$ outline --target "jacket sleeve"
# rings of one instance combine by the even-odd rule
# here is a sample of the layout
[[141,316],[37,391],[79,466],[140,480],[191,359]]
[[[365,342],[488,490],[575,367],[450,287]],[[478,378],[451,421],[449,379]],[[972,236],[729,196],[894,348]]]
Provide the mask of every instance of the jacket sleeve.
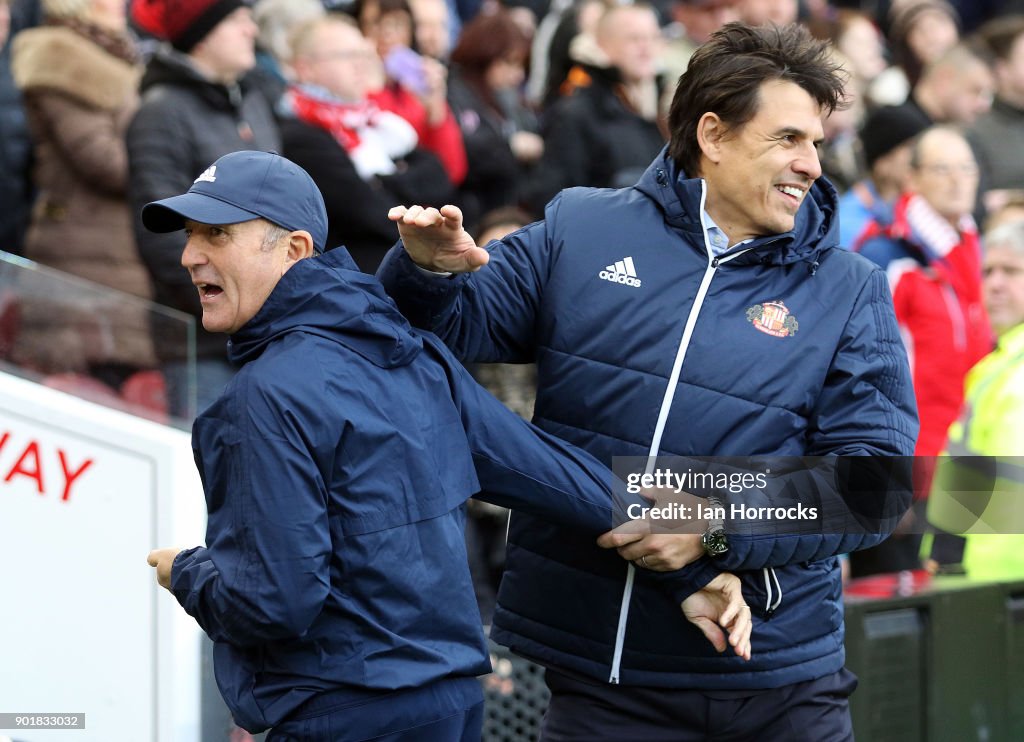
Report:
[[532,361],[536,342],[536,322],[550,264],[554,257],[547,226],[558,211],[560,195],[548,207],[546,220],[529,225],[488,246],[491,258],[487,266],[477,272],[451,277],[432,276],[414,264],[400,243],[389,252],[377,273],[386,290],[413,325],[436,333],[462,362],[497,362],[520,363]]
[[239,425],[201,418],[196,425],[196,454],[210,510],[206,546],[180,553],[172,568],[171,590],[181,605],[213,640],[244,647],[303,635],[321,611],[329,591],[329,562],[331,547],[327,510],[327,490],[308,437],[317,427],[305,419],[301,400],[281,399],[287,393],[279,383],[273,388],[252,388],[235,404],[241,415]]
[[[447,370],[453,398],[463,423],[482,490],[475,497],[598,536],[629,519],[639,517],[640,509],[651,504],[639,496],[628,494],[624,483],[590,454],[540,429],[513,413],[475,381],[442,344],[435,342],[431,346]],[[678,602],[704,586],[719,573],[716,565],[705,557],[678,570],[658,574],[654,580]]]
[[826,511],[818,533],[771,534],[763,532],[729,535],[729,551],[717,561],[723,570],[753,569],[816,560],[873,546],[890,536],[913,498],[912,460],[918,425],[916,407],[907,359],[895,318],[884,272],[872,270],[846,322],[822,390],[815,405],[808,435],[807,457],[821,457],[826,466],[795,471],[786,475],[786,485],[795,499],[806,500],[813,495]]

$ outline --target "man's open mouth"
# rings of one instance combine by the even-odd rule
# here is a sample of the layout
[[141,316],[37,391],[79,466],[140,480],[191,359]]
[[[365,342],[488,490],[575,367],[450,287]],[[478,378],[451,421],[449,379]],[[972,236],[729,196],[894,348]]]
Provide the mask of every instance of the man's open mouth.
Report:
[[199,292],[201,300],[212,300],[223,293],[223,289],[219,285],[208,283],[197,283],[196,285]]

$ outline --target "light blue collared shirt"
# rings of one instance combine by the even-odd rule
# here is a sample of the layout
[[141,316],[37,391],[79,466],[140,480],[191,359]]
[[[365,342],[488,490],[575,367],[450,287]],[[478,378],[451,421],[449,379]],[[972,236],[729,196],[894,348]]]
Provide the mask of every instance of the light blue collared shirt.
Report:
[[[702,211],[702,223],[704,230],[706,241],[715,256],[720,255],[730,249],[728,236],[721,230],[706,211]],[[749,238],[740,242],[733,246],[734,247],[750,242],[753,238]]]

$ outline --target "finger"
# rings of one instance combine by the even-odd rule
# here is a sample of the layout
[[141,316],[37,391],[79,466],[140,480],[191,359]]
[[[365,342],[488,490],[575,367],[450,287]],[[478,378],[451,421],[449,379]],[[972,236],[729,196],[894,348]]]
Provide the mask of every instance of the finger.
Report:
[[406,224],[415,224],[416,220],[424,211],[423,207],[417,205],[413,205],[407,209],[402,220]]
[[643,538],[649,531],[648,525],[639,521],[628,521],[614,528],[609,531],[598,536],[597,543],[601,549],[616,549]]
[[739,613],[741,608],[746,607],[742,594],[739,590],[727,589],[723,591],[723,596],[727,599],[728,603],[720,618],[719,623],[724,626],[728,626],[732,624],[734,620]]
[[[601,534],[597,539],[597,544],[602,549],[617,549],[623,547],[627,544],[642,540],[645,534],[641,533],[633,533],[616,529]],[[637,559],[641,558],[639,554],[635,558]]]
[[748,634],[751,626],[749,609],[745,605],[732,622],[727,624],[723,621],[722,623],[723,627],[729,629],[729,642],[731,646],[738,647],[745,639]]
[[388,218],[392,221],[401,221],[407,211],[406,207],[402,205],[393,207],[389,210],[388,214]]
[[421,211],[414,219],[414,224],[421,227],[428,227],[444,225],[444,218],[436,208],[431,207]]
[[475,271],[486,265],[489,261],[489,253],[484,249],[479,247],[468,251],[466,255],[466,263],[471,271]]
[[725,635],[718,625],[706,617],[699,617],[692,620],[712,645],[717,652],[723,652],[727,647]]
[[740,614],[730,634],[730,643],[733,647],[736,654],[748,660],[750,659],[750,640],[752,632],[752,621],[750,609],[746,607]]
[[644,567],[649,569],[654,567],[654,560],[652,554],[650,554],[646,546],[638,542],[638,543],[618,548],[617,552],[622,558],[632,562],[645,558],[643,563]]
[[439,213],[445,218],[448,225],[456,230],[462,226],[463,222],[463,214],[460,208],[454,205],[448,204],[441,207]]

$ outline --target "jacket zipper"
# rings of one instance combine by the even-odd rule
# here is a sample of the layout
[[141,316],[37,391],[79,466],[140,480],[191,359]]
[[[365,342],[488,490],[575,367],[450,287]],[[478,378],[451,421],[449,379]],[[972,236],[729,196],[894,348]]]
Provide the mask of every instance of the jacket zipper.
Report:
[[[696,296],[689,312],[660,410],[648,456],[645,473],[650,474],[653,470],[682,367],[698,316],[715,272],[719,265],[747,252],[746,249],[723,259],[715,256],[707,239],[707,230],[704,221],[704,211],[706,196],[706,184],[703,180],[700,204],[702,229],[708,263]],[[620,669],[629,609],[635,578],[635,566],[629,563],[621,602],[609,683],[618,685],[620,678]]]
[[951,321],[954,339],[954,345],[957,350],[962,351],[966,349],[967,340],[966,335],[966,318],[954,289],[948,284],[942,283],[941,288],[949,316]]

